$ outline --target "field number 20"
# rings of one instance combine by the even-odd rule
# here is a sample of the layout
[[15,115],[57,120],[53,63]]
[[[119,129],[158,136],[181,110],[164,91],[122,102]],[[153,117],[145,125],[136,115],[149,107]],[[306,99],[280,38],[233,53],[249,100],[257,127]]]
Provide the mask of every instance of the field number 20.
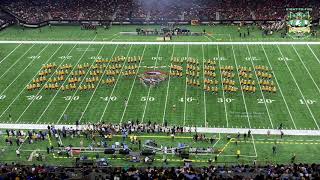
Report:
[[71,101],[71,100],[75,101],[79,100],[79,96],[67,96],[63,98],[67,101]]
[[299,99],[301,105],[302,104],[309,104],[310,105],[316,103],[316,101],[315,100],[307,99],[303,100],[305,99]]
[[41,100],[42,98],[42,96],[40,95],[31,95],[26,97],[28,98],[26,99],[31,100]]
[[257,99],[258,103],[258,104],[265,103],[266,103],[270,104],[274,101],[276,100],[268,99]]

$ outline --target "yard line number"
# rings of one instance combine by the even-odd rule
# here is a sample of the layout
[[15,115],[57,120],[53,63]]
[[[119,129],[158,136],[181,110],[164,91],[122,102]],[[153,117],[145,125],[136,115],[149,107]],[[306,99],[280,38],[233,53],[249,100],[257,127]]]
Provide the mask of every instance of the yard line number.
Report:
[[151,96],[147,97],[143,96],[144,97],[141,97],[140,101],[144,101],[142,102],[147,101],[153,101],[156,99],[153,97],[149,97]]
[[117,99],[117,97],[115,96],[109,96],[111,97],[107,96],[105,97],[100,97],[100,99],[102,99],[104,101],[116,101]]
[[102,56],[92,56],[88,59],[95,60],[100,59],[98,60],[102,59]]
[[160,61],[164,58],[162,57],[152,57],[152,60],[156,60],[159,61],[160,59]]
[[[192,97],[187,97],[186,100],[186,102],[191,102],[197,99],[194,98]],[[185,102],[185,98],[180,98],[179,101],[181,102]]]
[[274,102],[276,100],[268,99],[257,99],[258,104],[262,104],[266,103],[270,104]]
[[293,59],[289,59],[288,57],[278,57],[278,61],[291,61]]
[[256,57],[246,57],[245,60],[248,61],[256,61],[261,60]]
[[230,103],[236,99],[226,98],[217,98],[217,102],[220,103],[225,103],[223,102],[227,103]]
[[62,97],[67,101],[72,101],[70,100],[75,101],[79,100],[79,96],[65,96],[67,97]]
[[26,96],[28,100],[32,101],[33,100],[41,100],[42,99],[42,95],[29,95],[31,96]]
[[221,61],[228,60],[224,57],[213,57],[212,59],[216,61]]
[[315,103],[317,102],[314,100],[308,99],[302,100],[304,99],[299,99],[300,104],[307,104],[311,105]]
[[0,95],[0,100],[4,100],[6,97],[6,95]]
[[34,56],[27,57],[30,59],[38,59],[42,56],[38,56],[34,55]]

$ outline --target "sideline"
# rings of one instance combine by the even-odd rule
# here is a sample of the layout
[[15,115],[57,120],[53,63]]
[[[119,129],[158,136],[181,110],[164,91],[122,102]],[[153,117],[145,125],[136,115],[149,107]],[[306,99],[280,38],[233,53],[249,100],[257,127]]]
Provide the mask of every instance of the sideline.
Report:
[[88,44],[86,45],[92,44],[97,45],[101,44],[112,45],[320,45],[320,40],[319,42],[315,41],[311,42],[305,41],[285,41],[281,42],[277,41],[263,42],[255,41],[257,42],[137,42],[139,41],[133,42],[126,42],[120,41],[122,42],[108,41],[17,41],[1,40],[0,44]]
[[[193,132],[197,131],[199,133],[212,133],[233,134],[237,134],[238,132],[242,134],[246,133],[250,130],[251,130],[251,134],[262,135],[266,135],[268,131],[269,131],[271,135],[279,135],[281,134],[280,130],[274,129],[260,129],[238,128],[219,128],[191,127],[185,127],[185,131],[188,132],[190,128],[192,133]],[[6,123],[8,124],[0,124],[0,129],[27,129],[31,130],[42,129],[47,129],[48,125],[49,124],[12,124]],[[283,129],[282,132],[286,135],[291,135],[310,136],[320,136],[320,130],[305,130]],[[77,129],[76,125],[53,125],[58,129],[62,129],[63,127]],[[88,128],[88,125],[79,125],[78,129]]]

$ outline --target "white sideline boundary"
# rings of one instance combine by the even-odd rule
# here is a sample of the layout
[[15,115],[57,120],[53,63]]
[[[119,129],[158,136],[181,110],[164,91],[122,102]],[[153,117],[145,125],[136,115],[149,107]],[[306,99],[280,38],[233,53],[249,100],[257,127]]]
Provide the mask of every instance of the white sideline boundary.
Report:
[[[195,130],[200,133],[212,133],[233,134],[237,134],[238,132],[242,134],[246,133],[250,130],[251,130],[251,134],[256,135],[266,135],[269,130],[271,135],[279,135],[281,134],[280,130],[274,129],[260,129],[238,128],[214,128],[196,127],[191,127],[191,131],[195,133]],[[47,129],[48,125],[49,124],[18,124],[2,123],[4,124],[0,124],[0,132],[2,128],[3,129],[16,129],[35,130],[42,130]],[[289,130],[283,129],[282,131],[285,135],[289,135],[310,136],[320,136],[320,130],[295,130],[293,129]],[[64,125],[60,124],[62,125],[53,125],[58,129],[62,129],[63,127],[77,129],[76,125]],[[80,129],[88,127],[88,125],[79,125],[78,129]],[[190,127],[185,127],[185,130],[188,131]]]
[[268,42],[258,42],[260,41],[254,42],[137,42],[139,41],[133,42],[134,41],[130,42],[121,41],[117,42],[111,41],[14,41],[2,40],[4,41],[0,41],[0,44],[88,44],[86,45],[92,44],[97,45],[101,44],[110,45],[320,45],[320,40],[319,42],[315,41],[310,42],[304,41],[298,42],[300,41],[288,41],[284,42],[280,41]]

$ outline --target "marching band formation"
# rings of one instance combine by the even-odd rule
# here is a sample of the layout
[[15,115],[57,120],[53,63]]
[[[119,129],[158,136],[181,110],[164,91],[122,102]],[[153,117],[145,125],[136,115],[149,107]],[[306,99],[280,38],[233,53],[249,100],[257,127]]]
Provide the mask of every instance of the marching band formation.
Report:
[[27,85],[27,90],[30,91],[41,89],[42,87],[46,90],[63,90],[61,91],[75,90],[79,89],[81,91],[92,90],[96,89],[98,84],[110,86],[114,85],[116,81],[116,76],[120,75],[128,77],[133,77],[137,74],[142,57],[138,56],[126,57],[122,56],[118,56],[111,59],[104,60],[100,59],[96,60],[94,64],[90,65],[87,63],[79,64],[75,67],[69,64],[66,64],[58,66],[54,63],[46,64],[42,65],[42,67],[39,73],[37,78],[33,79],[31,84]]
[[[215,60],[207,59],[203,64],[203,69],[202,68],[198,60],[190,57],[185,61],[182,58],[174,57],[171,61],[170,70],[170,76],[175,77],[183,77],[184,73],[183,66],[186,61],[185,75],[186,77],[186,82],[188,86],[194,87],[198,87],[202,86],[201,79],[203,79],[203,90],[206,92],[217,94],[221,85],[223,91],[229,93],[234,93],[239,90],[234,79],[236,76],[235,72],[239,74],[240,80],[240,86],[244,92],[255,93],[257,89],[256,85],[257,85],[253,77],[255,72],[257,77],[262,91],[267,92],[271,92],[276,93],[277,90],[275,84],[272,79],[273,77],[271,70],[266,66],[261,66],[259,65],[254,67],[253,71],[251,67],[239,66],[237,70],[234,66],[221,66],[220,68],[216,66],[217,64]],[[220,70],[222,82],[217,81],[217,70]],[[203,71],[203,77],[201,73],[202,69]]]
[[[191,87],[201,88],[202,86],[205,92],[217,94],[218,92],[222,90],[227,93],[236,93],[239,89],[239,85],[244,92],[253,93],[257,92],[257,84],[261,89],[264,92],[276,93],[277,89],[272,79],[273,77],[272,71],[266,66],[257,65],[253,67],[239,66],[238,69],[233,66],[225,66],[217,67],[217,61],[209,59],[204,61],[203,63],[192,57],[186,58],[172,57],[169,76],[173,77],[186,77],[186,84]],[[46,90],[60,90],[64,91],[73,90],[78,90],[83,91],[96,89],[98,85],[112,86],[115,85],[118,76],[131,77],[135,77],[138,73],[140,63],[143,57],[137,56],[128,57],[118,56],[111,59],[97,59],[91,66],[87,63],[75,65],[75,67],[70,64],[59,65],[59,66],[54,63],[47,64],[43,64],[37,78],[33,79],[31,84],[27,85],[27,90],[30,91],[37,90],[42,88]],[[239,76],[240,81],[238,86],[235,78]],[[257,79],[252,76],[256,75]]]

